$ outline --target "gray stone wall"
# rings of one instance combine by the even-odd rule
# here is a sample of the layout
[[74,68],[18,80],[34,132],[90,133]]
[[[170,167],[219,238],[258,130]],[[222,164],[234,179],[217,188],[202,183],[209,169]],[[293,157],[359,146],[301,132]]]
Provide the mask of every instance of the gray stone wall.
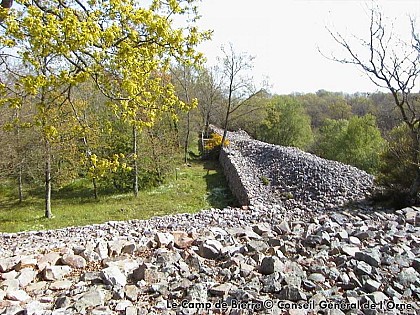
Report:
[[[251,171],[247,168],[250,167],[245,163],[240,151],[236,149],[236,142],[240,140],[245,141],[251,141],[252,139],[247,133],[242,131],[243,132],[229,132],[227,137],[230,142],[229,146],[222,149],[219,156],[219,161],[222,168],[230,189],[232,193],[236,198],[240,205],[244,206],[246,205],[250,205],[253,195],[249,188],[251,186],[246,184],[247,177],[243,175],[244,171]],[[223,134],[223,130],[212,125],[210,127],[210,132],[213,133]]]
[[230,189],[232,193],[236,198],[240,205],[250,205],[249,191],[245,187],[243,183],[240,174],[239,176],[237,165],[234,164],[234,159],[232,159],[232,156],[227,150],[223,149],[220,154],[219,161],[222,167]]
[[[255,206],[280,205],[288,209],[293,209],[297,207],[303,210],[333,208],[347,204],[351,202],[364,200],[373,188],[373,176],[354,167],[337,162],[324,159],[296,148],[279,146],[266,143],[253,139],[244,131],[238,132],[229,132],[227,137],[230,143],[227,147],[223,148],[219,159],[231,190],[241,205],[251,205]],[[223,134],[221,129],[211,126],[212,132]]]

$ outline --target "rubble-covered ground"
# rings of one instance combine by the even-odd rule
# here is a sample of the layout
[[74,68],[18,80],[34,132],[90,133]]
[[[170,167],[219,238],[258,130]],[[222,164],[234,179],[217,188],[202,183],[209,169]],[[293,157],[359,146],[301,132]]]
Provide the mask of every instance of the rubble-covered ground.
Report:
[[[252,205],[259,205],[282,205],[288,210],[298,207],[305,210],[322,210],[336,208],[349,203],[363,200],[371,191],[374,185],[374,180],[373,176],[352,166],[335,161],[327,160],[293,147],[285,147],[266,143],[253,139],[245,131],[229,132],[228,137],[231,143],[225,150],[232,164],[234,164]],[[222,133],[220,129],[212,127],[217,132]]]
[[[241,136],[236,140],[232,138],[231,153],[244,166],[240,169],[260,194],[252,196],[253,204],[248,207],[204,210],[196,214],[185,214],[142,220],[118,222],[48,231],[0,234],[0,314],[275,314],[420,314],[420,208],[411,207],[396,211],[374,211],[361,199],[369,190],[372,178],[366,173],[292,149],[252,143]],[[307,183],[306,189],[288,180],[294,177]],[[267,177],[268,181],[259,185],[262,176]],[[265,156],[264,161],[252,157]],[[359,202],[348,205],[351,200]],[[322,171],[329,176],[320,176]]]

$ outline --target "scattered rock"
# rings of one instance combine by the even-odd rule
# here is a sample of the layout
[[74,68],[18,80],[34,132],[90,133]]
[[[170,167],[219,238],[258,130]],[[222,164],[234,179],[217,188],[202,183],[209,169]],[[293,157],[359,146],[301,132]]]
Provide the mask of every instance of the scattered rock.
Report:
[[372,270],[373,270],[371,266],[363,261],[358,261],[356,265],[354,271],[356,274],[360,275],[364,275],[371,276],[372,274]]
[[173,231],[172,234],[174,239],[174,243],[177,248],[181,249],[185,249],[191,247],[191,246],[194,241],[194,239],[189,237],[187,233],[183,231]]
[[155,241],[157,242],[157,246],[160,247],[167,247],[173,244],[174,240],[174,236],[172,234],[168,233],[160,233],[160,232],[155,234]]
[[259,272],[264,275],[268,275],[272,274],[277,271],[277,272],[281,270],[284,265],[281,261],[277,256],[267,256],[263,258],[263,259],[260,266],[259,267]]
[[17,257],[8,257],[10,258],[5,258],[0,260],[0,272],[5,273],[10,271],[16,266],[19,261],[19,258]]
[[370,279],[368,279],[365,283],[363,287],[366,291],[370,293],[378,291],[381,285],[382,284],[374,280]]
[[286,220],[283,220],[280,224],[275,226],[273,229],[277,233],[282,235],[283,234],[285,235],[291,233],[291,230],[289,224]]
[[8,291],[6,294],[6,299],[13,301],[25,302],[31,299],[29,295],[23,290],[14,290],[12,291]]
[[73,284],[72,281],[68,280],[57,280],[59,281],[52,282],[49,287],[50,290],[55,290],[53,291],[62,290],[66,290],[70,288]]
[[305,300],[307,300],[307,299],[306,295],[302,292],[301,293],[300,289],[292,286],[286,286],[279,292],[278,297],[281,300],[286,300],[294,302]]
[[365,251],[361,252],[356,252],[355,254],[355,258],[358,260],[363,261],[374,267],[379,267],[379,266],[381,262],[381,256],[379,250],[375,249],[366,249]]
[[37,275],[37,273],[34,269],[30,268],[25,268],[20,270],[19,275],[16,279],[19,281],[19,285],[23,288],[34,281]]
[[77,297],[77,301],[74,304],[74,308],[79,312],[85,311],[88,308],[96,307],[99,306],[104,305],[105,301],[105,294],[101,289],[93,288],[92,290]]
[[345,254],[349,256],[355,257],[356,255],[356,253],[360,252],[360,251],[359,247],[351,246],[343,246],[341,249],[341,251]]
[[308,276],[308,280],[310,280],[314,282],[323,283],[324,283],[326,279],[325,276],[319,273],[313,273]]
[[68,266],[49,266],[44,269],[43,275],[43,279],[49,281],[61,280],[63,278],[67,275],[72,271],[72,268]]
[[220,254],[223,247],[223,245],[217,240],[205,240],[200,246],[199,251],[199,255],[204,258],[210,259],[214,259],[218,258]]
[[405,268],[397,275],[399,282],[400,283],[405,286],[407,286],[411,284],[412,283],[414,283],[420,279],[420,275],[419,274],[413,267],[408,267],[410,268]]
[[42,256],[38,259],[37,266],[39,270],[43,270],[46,268],[44,267],[52,266],[56,265],[59,260],[60,260],[61,256],[58,252],[50,252]]
[[124,287],[127,283],[127,279],[126,277],[121,271],[118,267],[112,266],[107,268],[106,268],[101,271],[101,276],[103,279],[105,284],[109,284],[113,286]]
[[209,291],[210,293],[216,296],[225,297],[227,296],[229,292],[233,287],[231,284],[227,283],[223,284],[220,284],[212,287]]
[[78,255],[66,254],[62,256],[61,260],[64,265],[67,265],[73,268],[82,268],[86,267],[86,259]]
[[[315,310],[289,310],[288,314],[374,314],[369,311],[320,310],[320,302],[336,303],[344,301],[355,304],[359,302],[380,303],[386,301],[413,306],[412,315],[419,312],[420,285],[419,276],[420,234],[419,219],[420,208],[411,207],[394,212],[376,211],[362,199],[372,186],[373,177],[354,168],[338,163],[324,160],[296,149],[269,145],[250,139],[244,132],[230,136],[231,145],[222,151],[222,164],[228,161],[246,190],[247,207],[204,210],[196,214],[184,214],[123,222],[113,222],[97,225],[56,230],[10,234],[0,232],[0,314],[61,315],[74,314],[176,314],[200,314],[198,308],[180,309],[181,300],[196,303],[215,303],[220,300],[258,303],[273,299],[275,306],[257,311],[262,315],[283,313],[276,302],[281,301],[293,303],[305,301],[314,303]],[[269,185],[261,185],[261,174],[269,178]],[[202,310],[201,314],[215,314],[221,310]],[[246,313],[239,310],[226,310],[232,314]],[[352,209],[345,205],[352,200]],[[169,305],[178,305],[168,310]]]

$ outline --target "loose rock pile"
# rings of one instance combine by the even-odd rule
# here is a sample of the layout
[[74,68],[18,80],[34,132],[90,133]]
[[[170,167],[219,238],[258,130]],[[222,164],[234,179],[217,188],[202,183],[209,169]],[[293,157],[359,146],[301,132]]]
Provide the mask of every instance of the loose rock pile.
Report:
[[[117,314],[121,312],[127,314],[287,314],[286,308],[303,307],[288,314],[314,314],[318,311],[328,314],[374,314],[382,308],[382,313],[393,314],[415,314],[420,310],[420,261],[419,256],[420,234],[420,208],[407,208],[394,214],[345,211],[320,215],[307,222],[264,217],[264,213],[252,208],[247,210],[233,209],[206,211],[196,215],[189,215],[145,221],[117,222],[94,226],[33,233],[2,234],[6,249],[0,260],[0,314]],[[25,241],[27,249],[11,249],[12,244],[18,244]],[[64,244],[54,243],[59,237]],[[241,215],[243,222],[237,222]]]
[[[318,198],[315,190],[301,196],[297,187],[293,192],[297,201],[283,200],[279,203],[257,203],[248,207],[204,210],[199,213],[168,216],[145,221],[109,222],[105,224],[48,231],[0,234],[0,314],[56,315],[67,314],[418,314],[420,310],[420,208],[412,207],[395,212],[379,211],[375,212],[366,205],[358,209],[336,208],[329,210],[311,207],[312,198]],[[303,158],[296,161],[308,163],[309,159]]]
[[[297,206],[301,206],[305,208],[316,209],[336,208],[347,203],[362,200],[369,194],[373,187],[373,176],[354,167],[337,162],[324,159],[296,148],[273,145],[252,139],[245,131],[227,133],[231,144],[223,150],[228,153],[228,158],[238,171],[243,187],[249,198],[249,203],[255,205],[259,204],[264,205],[270,204],[275,205],[282,204],[288,209],[292,209]],[[222,133],[220,129],[212,127],[215,132]],[[238,187],[231,187],[234,192]]]

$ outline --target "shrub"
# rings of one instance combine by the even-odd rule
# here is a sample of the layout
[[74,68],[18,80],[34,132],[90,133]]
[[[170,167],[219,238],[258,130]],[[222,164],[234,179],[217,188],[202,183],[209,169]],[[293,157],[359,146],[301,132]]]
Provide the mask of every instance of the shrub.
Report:
[[262,121],[257,130],[257,139],[274,144],[285,146],[293,146],[304,150],[309,148],[313,142],[314,139],[311,127],[311,120],[302,105],[295,100],[289,97],[275,97],[270,105],[267,109],[267,117]]
[[354,116],[348,120],[335,120],[325,119],[324,126],[320,128],[317,145],[315,153],[325,158],[338,161],[355,166],[368,172],[374,174],[377,172],[380,164],[380,155],[384,146],[384,142],[376,122],[376,118],[371,114],[361,117]]
[[376,180],[378,184],[384,188],[378,196],[375,196],[379,199],[384,199],[388,201],[397,208],[406,206],[410,204],[409,191],[412,184],[415,178],[416,171],[416,167],[418,167],[413,159],[412,151],[413,153],[414,142],[410,135],[408,127],[404,124],[403,124],[392,129],[388,136],[386,148],[381,156],[381,163],[378,176]]
[[287,192],[283,192],[281,193],[281,197],[283,200],[287,200],[294,199],[294,196],[292,192],[291,192],[285,191]]
[[264,186],[268,186],[270,182],[268,178],[265,176],[261,176],[260,178],[262,183]]
[[[216,133],[212,133],[210,138],[207,142],[205,146],[205,149],[210,151],[221,146],[222,142],[222,136]],[[224,146],[226,146],[230,143],[228,139],[225,139],[224,144]]]

